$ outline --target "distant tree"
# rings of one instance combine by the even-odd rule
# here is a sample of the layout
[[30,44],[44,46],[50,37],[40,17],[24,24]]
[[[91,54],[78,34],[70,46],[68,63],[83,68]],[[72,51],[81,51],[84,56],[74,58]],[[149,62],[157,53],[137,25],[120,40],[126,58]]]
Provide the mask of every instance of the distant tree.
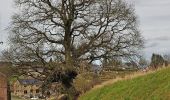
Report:
[[112,66],[116,67],[117,65],[117,67],[121,65],[122,65],[122,60],[118,58],[114,57],[116,58],[104,59],[103,62],[103,67],[108,66]]
[[2,40],[0,43],[1,44],[3,44]]
[[166,59],[164,63],[165,65],[166,68],[169,64],[169,63]]
[[170,63],[170,54],[165,54],[163,57],[165,61],[165,66],[167,67]]
[[148,65],[148,61],[143,57],[142,56],[139,60],[139,66],[143,68],[143,67],[147,67]]
[[[91,63],[94,61],[115,56],[122,57],[133,56],[138,55],[138,51],[143,45],[143,41],[140,33],[138,29],[138,23],[137,18],[134,12],[134,8],[122,0],[15,0],[16,4],[19,8],[20,11],[15,14],[12,19],[11,32],[10,36],[11,44],[11,53],[12,62],[16,64],[16,68],[19,73],[25,74],[36,77],[30,73],[28,69],[31,68],[31,71],[37,71],[35,65],[31,65],[36,63],[44,69],[44,72],[39,72],[41,75],[35,78],[37,78],[44,81],[50,83],[49,79],[53,79],[57,81],[62,83],[67,89],[71,88],[72,79],[75,77],[75,73],[77,73],[80,66],[80,61],[85,61]],[[51,65],[48,61],[52,58],[53,62],[50,61]]]
[[163,56],[165,60],[169,63],[170,63],[170,54],[166,54]]
[[159,67],[161,67],[165,64],[165,60],[164,59],[161,55],[157,54],[153,54],[151,60],[151,66],[156,69]]

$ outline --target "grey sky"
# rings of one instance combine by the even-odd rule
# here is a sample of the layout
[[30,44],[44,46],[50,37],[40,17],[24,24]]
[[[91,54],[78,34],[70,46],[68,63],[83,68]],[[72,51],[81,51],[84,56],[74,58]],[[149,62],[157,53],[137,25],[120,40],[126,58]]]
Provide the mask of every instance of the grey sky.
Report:
[[[150,56],[153,52],[162,54],[165,53],[170,53],[170,44],[169,46],[170,40],[170,10],[169,12],[170,6],[170,0],[127,0],[128,2],[132,1],[132,2],[135,6],[136,14],[137,14],[139,18],[140,24],[139,29],[140,27],[141,32],[144,37],[146,41],[146,47],[144,50],[145,53],[147,57],[151,57]],[[4,41],[6,44],[7,38],[7,32],[3,30],[9,25],[9,24],[11,16],[15,10],[13,5],[13,1],[15,0],[0,0],[1,1],[0,6],[0,41]],[[0,50],[1,50],[7,47],[7,44],[2,45],[4,46],[1,45]]]
[[7,47],[7,41],[6,43],[8,35],[6,30],[5,30],[9,25],[11,17],[11,16],[15,10],[14,11],[13,0],[0,0],[0,41],[2,41],[5,43],[2,45],[0,45],[0,50],[2,50]]
[[164,54],[166,53],[170,53],[170,44],[169,46],[170,40],[170,11],[169,13],[170,5],[170,0],[133,0],[134,5],[135,3],[136,12],[139,18],[140,22],[140,29],[142,33],[142,34],[146,40],[146,46],[145,50],[144,50],[147,57],[149,57],[153,52],[156,53]]

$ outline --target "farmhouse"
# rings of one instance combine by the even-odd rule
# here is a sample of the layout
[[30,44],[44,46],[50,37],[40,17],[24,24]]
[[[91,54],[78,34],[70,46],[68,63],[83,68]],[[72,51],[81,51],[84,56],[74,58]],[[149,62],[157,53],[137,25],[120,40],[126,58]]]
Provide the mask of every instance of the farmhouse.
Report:
[[36,97],[40,97],[42,95],[41,88],[41,82],[35,79],[18,79],[13,85],[13,91],[14,95],[22,97],[30,97],[28,98]]

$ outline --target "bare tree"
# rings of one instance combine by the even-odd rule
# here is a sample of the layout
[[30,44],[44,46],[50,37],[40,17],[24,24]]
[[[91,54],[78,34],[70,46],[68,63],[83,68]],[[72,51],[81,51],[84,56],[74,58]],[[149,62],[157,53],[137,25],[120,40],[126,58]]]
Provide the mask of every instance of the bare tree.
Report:
[[141,56],[138,62],[138,64],[140,68],[144,68],[149,66],[149,61],[146,61],[148,60],[144,58],[146,57]]
[[[133,7],[122,0],[15,0],[16,4],[19,8],[19,12],[14,15],[12,21],[10,38],[11,42],[11,46],[13,62],[17,63],[18,68],[25,69],[23,65],[27,65],[31,66],[30,62],[37,62],[46,69],[44,73],[40,72],[44,76],[43,80],[46,79],[50,75],[56,70],[62,70],[62,72],[67,72],[67,70],[74,70],[78,69],[78,65],[80,61],[85,61],[90,63],[96,60],[102,60],[103,58],[107,58],[115,56],[123,57],[128,56],[134,56],[138,54],[138,50],[142,47],[143,42],[138,27],[137,20]],[[49,59],[52,59],[53,64],[49,64]],[[22,70],[22,72],[28,71],[30,70]]]
[[163,58],[167,61],[168,65],[170,62],[170,54],[166,54],[164,56],[163,54]]
[[153,52],[151,59],[151,63],[150,64],[152,68],[156,69],[160,67],[164,67],[163,66],[165,63],[167,66],[166,62],[167,63],[167,61],[165,61],[163,57],[161,56],[163,55],[158,54],[154,54]]

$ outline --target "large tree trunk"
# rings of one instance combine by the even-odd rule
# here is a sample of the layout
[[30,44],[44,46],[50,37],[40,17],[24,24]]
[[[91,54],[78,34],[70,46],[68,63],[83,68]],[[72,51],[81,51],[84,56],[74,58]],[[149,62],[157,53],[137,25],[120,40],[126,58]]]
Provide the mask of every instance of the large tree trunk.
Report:
[[68,69],[72,69],[73,65],[72,51],[71,53],[72,49],[71,51],[71,31],[70,33],[71,22],[69,21],[67,21],[66,25],[67,23],[67,26],[65,30],[64,44],[65,50],[65,58],[66,68]]
[[65,54],[66,52],[65,56],[66,68],[68,69],[72,69],[73,67],[73,60],[71,55],[70,48],[69,46],[66,46],[65,50],[66,48],[66,50]]

